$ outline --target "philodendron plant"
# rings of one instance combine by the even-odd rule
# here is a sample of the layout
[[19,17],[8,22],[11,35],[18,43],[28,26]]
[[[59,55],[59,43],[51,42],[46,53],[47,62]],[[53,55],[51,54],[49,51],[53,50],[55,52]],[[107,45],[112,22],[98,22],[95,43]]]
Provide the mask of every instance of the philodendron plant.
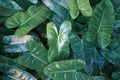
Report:
[[0,80],[120,80],[120,0],[0,0]]

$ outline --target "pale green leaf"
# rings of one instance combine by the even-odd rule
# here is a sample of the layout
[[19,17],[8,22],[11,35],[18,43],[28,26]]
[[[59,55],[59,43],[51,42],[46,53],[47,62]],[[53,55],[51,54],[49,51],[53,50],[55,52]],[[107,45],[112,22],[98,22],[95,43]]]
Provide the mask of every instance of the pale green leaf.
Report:
[[49,51],[48,56],[49,54],[48,58],[49,62],[56,60],[60,60],[67,59],[69,55],[69,43],[68,39],[69,33],[71,30],[71,23],[68,21],[64,21],[61,26],[60,29],[59,34],[56,27],[54,23],[51,22],[47,24],[47,34],[49,46]]
[[78,6],[81,12],[84,16],[92,16],[92,8],[91,8],[89,0],[77,0]]

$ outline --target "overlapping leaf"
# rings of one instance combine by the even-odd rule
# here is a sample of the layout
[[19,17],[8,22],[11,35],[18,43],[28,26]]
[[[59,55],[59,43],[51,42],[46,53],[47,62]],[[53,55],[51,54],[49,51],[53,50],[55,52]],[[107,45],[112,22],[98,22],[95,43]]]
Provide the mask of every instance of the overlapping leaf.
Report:
[[47,54],[48,56],[47,50],[42,46],[44,45],[38,45],[40,44],[34,41],[30,41],[26,43],[28,44],[26,46],[28,50],[31,54],[27,55],[23,55],[19,57],[16,59],[15,60],[18,64],[22,65],[28,68],[33,69],[39,72],[42,72],[45,66],[48,65],[48,59],[46,58],[48,58]]
[[5,24],[7,28],[12,28],[19,27],[16,31],[15,33],[16,37],[19,37],[17,38],[22,37],[25,35],[34,28],[38,25],[43,22],[50,16],[50,12],[52,12],[44,5],[39,3],[35,5],[33,5],[25,12],[19,12],[12,16],[7,19]]
[[85,62],[81,60],[65,60],[67,61],[62,61],[54,62],[50,64],[46,67],[45,66],[44,72],[46,75],[55,80],[88,80],[88,77],[84,74],[76,71],[79,70],[80,70],[85,67]]
[[73,19],[76,19],[74,18],[78,17],[79,13],[79,9],[83,15],[86,16],[92,16],[92,9],[90,5],[89,0],[68,0],[68,4],[70,9],[70,14]]
[[98,40],[98,43],[101,48],[104,48],[108,46],[110,42],[111,34],[113,30],[114,16],[113,12],[114,12],[112,4],[109,0],[104,0],[99,4],[97,5],[95,9],[92,17],[89,23],[89,28],[87,32],[87,41],[91,41],[89,42],[96,40]]
[[63,60],[68,58],[69,54],[69,39],[68,39],[70,31],[71,31],[71,23],[68,21],[64,21],[61,26],[60,29],[59,34],[56,27],[54,23],[51,22],[47,24],[47,36],[49,45],[49,49],[48,58],[49,62],[56,60]]
[[120,53],[119,55],[120,51],[120,43],[116,40],[112,40],[110,44],[110,49],[105,48],[107,49],[103,49],[102,48],[101,53],[104,57],[106,59],[111,63],[119,67],[120,67]]

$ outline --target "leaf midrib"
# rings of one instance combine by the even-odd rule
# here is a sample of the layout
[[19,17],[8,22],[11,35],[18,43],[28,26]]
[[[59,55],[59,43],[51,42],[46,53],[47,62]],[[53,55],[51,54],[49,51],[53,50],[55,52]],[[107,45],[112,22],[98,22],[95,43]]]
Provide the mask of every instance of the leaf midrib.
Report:
[[31,54],[31,56],[38,60],[47,65],[48,63],[38,57],[33,54]]
[[64,71],[54,71],[49,73],[63,73],[72,72],[76,72],[76,70],[68,70]]
[[103,21],[104,16],[105,12],[105,8],[102,15],[102,16],[98,29],[97,33],[99,33],[100,32]]
[[[29,18],[19,26],[22,26],[28,22],[34,17],[37,15],[42,11],[40,9],[38,12]],[[30,11],[31,11],[31,10],[30,9]]]

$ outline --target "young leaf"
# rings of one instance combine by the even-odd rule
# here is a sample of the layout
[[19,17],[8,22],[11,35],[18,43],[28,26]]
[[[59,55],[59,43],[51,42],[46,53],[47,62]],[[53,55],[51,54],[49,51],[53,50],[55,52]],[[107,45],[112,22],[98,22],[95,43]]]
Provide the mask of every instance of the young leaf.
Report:
[[112,4],[110,1],[111,0],[104,0],[99,4],[97,5],[95,9],[92,17],[89,23],[89,29],[88,29],[86,37],[87,37],[87,41],[93,42],[96,38],[98,41],[98,43],[101,48],[104,48],[108,46],[110,42],[111,34],[113,30],[114,19],[114,15],[113,12],[114,12]]
[[26,55],[21,56],[14,60],[17,62],[17,63],[31,69],[33,69],[39,72],[42,72],[45,66],[48,65],[48,61],[47,57],[48,59],[47,55],[48,55],[47,51],[43,46],[38,44],[37,42],[33,41],[28,41],[26,45],[26,46],[28,50],[28,51],[32,54]]
[[67,61],[62,61],[54,62],[50,64],[46,67],[44,69],[44,73],[51,78],[55,80],[88,80],[86,76],[83,76],[85,75],[76,71],[79,70],[80,70],[85,67],[85,62],[81,60],[65,60]]
[[108,49],[106,48],[101,50],[101,53],[104,58],[108,60],[108,61],[116,66],[120,67],[120,53],[119,55],[120,51],[120,43],[116,40],[112,40],[110,44],[110,49]]
[[55,60],[60,60],[67,59],[69,55],[69,47],[68,36],[71,30],[71,23],[68,21],[64,21],[61,26],[60,29],[59,34],[56,27],[54,23],[51,22],[47,24],[47,34],[49,46],[49,50],[48,57],[49,62],[51,62]]
[[39,3],[35,5],[33,5],[25,12],[19,12],[14,15],[10,17],[6,20],[5,24],[7,28],[14,28],[19,26],[20,27],[16,30],[15,34],[17,38],[18,37],[19,38],[24,36],[25,35],[34,28],[38,25],[43,22],[50,16],[50,12],[52,12],[44,5]]

